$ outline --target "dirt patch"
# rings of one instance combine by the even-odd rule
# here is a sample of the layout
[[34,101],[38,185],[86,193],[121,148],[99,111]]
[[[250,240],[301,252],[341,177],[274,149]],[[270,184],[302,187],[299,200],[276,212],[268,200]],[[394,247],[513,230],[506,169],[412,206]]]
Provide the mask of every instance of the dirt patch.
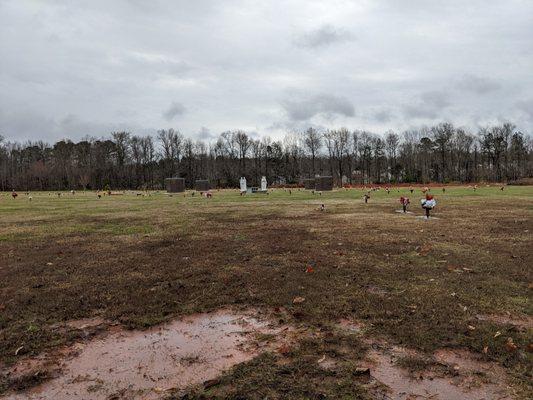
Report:
[[378,286],[374,285],[368,285],[366,289],[369,293],[374,294],[378,296],[383,297],[387,296],[389,293],[388,291]]
[[[6,399],[63,399],[82,398],[95,400],[113,398],[157,398],[167,391],[205,382],[214,379],[222,372],[239,363],[252,359],[268,346],[266,342],[257,340],[258,335],[268,335],[277,332],[266,323],[250,316],[226,311],[193,315],[161,326],[142,331],[125,331],[117,326],[106,334],[83,343],[78,343],[58,353],[56,357],[42,357],[38,359],[28,359],[12,368],[9,378],[13,379],[45,372],[56,376],[48,382],[22,393],[8,395]],[[84,322],[76,321],[75,325],[84,327],[101,321],[92,319]]]
[[428,218],[425,216],[415,216],[416,219],[419,219],[427,221],[434,220],[438,220],[441,218],[437,217],[431,216]]
[[[436,399],[459,400],[467,398],[473,400],[512,399],[510,388],[506,384],[508,377],[504,369],[496,363],[483,360],[481,356],[464,349],[440,349],[429,355],[412,349],[389,344],[384,338],[378,339],[368,336],[364,330],[364,324],[354,319],[340,319],[337,325],[341,330],[359,335],[369,349],[364,360],[358,364],[357,371],[368,371],[368,375],[362,374],[361,377],[367,377],[366,385],[369,391],[375,398],[382,399],[411,400],[418,399]],[[324,365],[328,365],[328,359],[324,359]]]
[[85,329],[94,328],[102,325],[106,323],[106,322],[103,318],[99,317],[93,317],[91,318],[85,318],[77,320],[68,321],[65,325],[70,328],[75,329],[83,330]]
[[[505,373],[496,364],[480,361],[467,351],[451,350],[444,349],[436,352],[433,358],[422,356],[412,351],[397,347],[374,346],[369,352],[367,360],[362,366],[369,368],[371,377],[377,381],[372,390],[378,398],[403,400],[410,399],[436,399],[459,400],[467,398],[473,400],[512,399],[508,388],[505,383]],[[410,364],[417,364],[412,370],[408,369]],[[421,371],[416,366],[422,366]]]
[[361,322],[350,319],[341,319],[338,324],[341,329],[346,331],[350,333],[359,334],[360,334],[364,331],[365,325]]
[[487,321],[492,322],[499,325],[510,325],[522,329],[533,329],[533,317],[529,316],[525,316],[517,317],[510,315],[499,315],[496,314],[492,315],[477,315],[476,318],[481,321]]

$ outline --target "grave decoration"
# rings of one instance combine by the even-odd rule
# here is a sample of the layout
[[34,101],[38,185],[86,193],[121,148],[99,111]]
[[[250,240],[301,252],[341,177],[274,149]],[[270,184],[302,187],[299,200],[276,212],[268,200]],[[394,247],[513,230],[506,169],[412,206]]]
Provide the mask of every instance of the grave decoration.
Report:
[[19,196],[18,195],[13,189],[12,194],[13,199],[15,199]]
[[402,206],[403,212],[404,213],[408,212],[407,211],[407,207],[410,203],[410,202],[409,198],[405,197],[401,196],[403,197],[400,197],[400,202]]
[[430,217],[430,211],[437,205],[436,201],[432,195],[428,193],[423,200],[422,198],[421,201],[421,205],[424,210],[425,210],[426,218],[427,219],[431,218]]
[[368,203],[368,199],[370,198],[370,194],[368,193],[367,193],[363,196],[365,203]]

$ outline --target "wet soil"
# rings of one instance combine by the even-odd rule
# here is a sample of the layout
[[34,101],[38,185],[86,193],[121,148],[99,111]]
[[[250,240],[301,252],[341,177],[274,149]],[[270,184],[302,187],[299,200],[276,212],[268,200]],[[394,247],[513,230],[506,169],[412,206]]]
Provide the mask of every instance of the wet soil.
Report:
[[420,371],[411,371],[399,365],[399,361],[404,357],[417,359],[419,355],[415,352],[403,348],[376,345],[368,352],[367,361],[362,365],[369,368],[371,377],[379,383],[372,391],[377,398],[401,400],[421,399],[472,400],[499,400],[512,399],[511,390],[506,384],[507,378],[505,372],[495,363],[483,362],[466,350],[448,349],[442,349],[435,352],[434,357],[424,361],[428,365]]
[[[113,327],[104,335],[63,349],[54,354],[35,359],[26,359],[11,369],[12,377],[41,373],[45,370],[55,376],[50,380],[26,392],[8,394],[6,400],[28,399],[48,399],[65,400],[75,398],[94,400],[114,398],[138,398],[147,399],[158,398],[167,391],[209,381],[234,365],[252,359],[262,351],[261,345],[255,338],[257,334],[270,334],[274,332],[266,323],[248,315],[224,311],[214,313],[193,315],[161,326],[142,331],[126,331],[119,327]],[[86,327],[103,321],[95,320],[71,321],[70,326]]]

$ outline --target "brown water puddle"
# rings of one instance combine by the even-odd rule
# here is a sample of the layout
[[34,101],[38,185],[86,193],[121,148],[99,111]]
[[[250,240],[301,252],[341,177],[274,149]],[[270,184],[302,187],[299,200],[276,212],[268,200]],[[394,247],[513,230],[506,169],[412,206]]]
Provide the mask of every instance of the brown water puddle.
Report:
[[385,349],[379,348],[370,350],[368,354],[368,363],[364,365],[369,367],[371,376],[387,388],[376,388],[375,393],[378,398],[400,400],[429,399],[464,400],[505,400],[512,399],[509,393],[509,389],[505,384],[505,373],[496,365],[479,361],[464,351],[440,350],[435,355],[435,360],[453,372],[446,373],[429,368],[414,375],[397,365],[398,358],[413,353],[400,348]]
[[[364,342],[368,344],[370,348],[365,361],[359,365],[359,369],[369,368],[370,374],[368,385],[375,398],[386,400],[413,400],[417,399],[450,400],[512,400],[511,390],[506,384],[507,377],[504,369],[494,362],[486,362],[467,350],[455,349],[440,349],[431,356],[425,356],[414,350],[389,345],[386,341],[363,337]],[[428,367],[424,370],[411,373],[397,363],[403,357],[427,360]],[[338,325],[342,330],[364,335],[364,324],[356,320],[350,319],[341,319]]]
[[174,388],[181,388],[213,379],[234,365],[252,359],[269,345],[254,340],[257,333],[267,334],[277,332],[266,324],[250,316],[224,311],[195,315],[144,331],[126,331],[118,327],[103,336],[78,344],[60,352],[54,363],[48,358],[29,360],[12,373],[26,373],[36,367],[46,366],[50,371],[56,368],[57,377],[23,393],[10,394],[5,398],[10,400],[29,399],[47,399],[64,400],[76,398],[95,400],[114,398],[136,398],[149,399],[161,397],[161,393]]

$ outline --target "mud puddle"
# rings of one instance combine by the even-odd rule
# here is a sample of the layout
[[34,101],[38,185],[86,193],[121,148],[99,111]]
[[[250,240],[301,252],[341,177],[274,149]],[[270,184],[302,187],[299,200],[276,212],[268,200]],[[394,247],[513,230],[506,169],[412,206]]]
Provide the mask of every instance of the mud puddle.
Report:
[[[439,399],[444,400],[512,400],[512,389],[506,385],[507,376],[503,368],[496,363],[483,361],[475,354],[463,349],[440,349],[431,355],[423,355],[414,350],[393,346],[382,340],[378,340],[362,336],[363,340],[370,348],[364,361],[358,365],[360,370],[368,368],[369,376],[367,383],[369,389],[376,399],[391,400]],[[341,319],[338,324],[340,329],[362,335],[365,331],[365,326],[358,321],[349,319]],[[409,360],[422,366],[409,371]]]
[[374,348],[368,352],[368,362],[364,365],[370,369],[370,376],[386,387],[376,386],[374,391],[378,398],[400,400],[429,399],[464,400],[510,400],[509,388],[505,384],[505,374],[494,364],[478,361],[467,352],[457,352],[450,350],[440,350],[435,354],[436,366],[430,366],[426,369],[412,373],[398,365],[398,359],[403,356],[417,356],[402,349],[396,348],[390,349]]
[[126,331],[117,327],[103,336],[75,345],[59,352],[54,363],[48,358],[41,362],[31,359],[14,369],[28,374],[34,368],[46,366],[49,372],[55,370],[53,379],[27,391],[8,394],[6,398],[11,400],[28,399],[48,399],[65,400],[75,398],[90,400],[133,398],[152,399],[161,397],[163,393],[171,389],[179,389],[213,379],[232,366],[251,359],[264,350],[267,344],[256,341],[256,334],[274,334],[276,330],[269,328],[268,324],[251,316],[225,311],[195,315],[144,331]]

